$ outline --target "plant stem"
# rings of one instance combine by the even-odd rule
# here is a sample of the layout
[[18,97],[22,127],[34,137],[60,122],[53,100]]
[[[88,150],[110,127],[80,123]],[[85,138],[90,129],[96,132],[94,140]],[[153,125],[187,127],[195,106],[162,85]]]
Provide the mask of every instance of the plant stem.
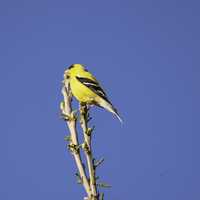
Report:
[[[71,92],[69,86],[69,82],[67,78],[65,76],[64,78],[64,85],[62,89],[62,93],[64,97],[64,106],[62,109],[62,113],[66,116],[68,116],[67,123],[71,136],[71,142],[70,144],[76,147],[80,146],[79,145],[77,133],[76,124],[76,119],[72,111],[71,102],[72,97]],[[81,159],[81,157],[79,149],[76,151],[72,151],[77,167],[79,171],[80,176],[82,180],[83,185],[88,196],[89,197],[93,196],[92,195],[92,191],[91,191],[89,182],[86,175],[83,163]]]
[[84,143],[85,145],[83,149],[84,149],[85,155],[86,157],[89,174],[90,186],[92,192],[92,196],[91,200],[96,200],[98,199],[98,195],[96,183],[96,176],[94,164],[93,159],[92,149],[91,145],[92,131],[88,129],[88,124],[89,112],[88,114],[89,109],[88,109],[87,105],[83,104],[80,104],[80,120],[81,126],[83,130],[84,139]]

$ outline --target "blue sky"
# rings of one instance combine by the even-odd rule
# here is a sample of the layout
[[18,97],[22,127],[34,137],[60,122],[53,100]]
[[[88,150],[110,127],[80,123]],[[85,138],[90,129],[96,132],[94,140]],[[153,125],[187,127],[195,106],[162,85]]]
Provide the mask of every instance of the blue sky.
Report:
[[25,1],[0,1],[0,88],[1,92],[0,115],[1,124],[0,155],[1,160],[0,169],[0,199],[9,200],[17,199],[22,200],[28,199],[49,200],[82,199],[84,192],[82,186],[76,185],[75,176],[75,165],[70,154],[66,151],[64,137],[68,132],[64,123],[59,117],[59,104],[62,99],[60,91],[63,72],[65,68],[73,63],[83,63],[98,78],[124,119],[123,126],[109,113],[97,108],[90,110],[93,117],[92,124],[96,124],[96,130],[93,142],[96,157],[105,157],[105,163],[99,168],[98,173],[104,181],[112,185],[111,189],[105,191],[105,199],[170,200],[199,200],[200,196],[199,186],[200,178],[199,142],[200,138],[199,134],[200,130],[199,120],[200,106],[199,80],[200,65],[199,54],[200,50],[199,1],[171,1],[123,0],[97,1],[49,1],[45,0]]

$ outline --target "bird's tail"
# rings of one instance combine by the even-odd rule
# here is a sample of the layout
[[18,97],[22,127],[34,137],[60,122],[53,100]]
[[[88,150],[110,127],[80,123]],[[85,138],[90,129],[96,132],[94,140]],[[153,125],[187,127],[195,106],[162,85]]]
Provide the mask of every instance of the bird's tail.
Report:
[[100,104],[99,102],[99,106],[103,107],[104,108],[108,111],[114,114],[122,124],[123,122],[117,110],[111,103],[106,101],[107,100],[101,99]]
[[111,112],[116,116],[121,123],[123,123],[123,121],[118,112],[116,109],[117,108],[112,107],[112,111],[109,112]]

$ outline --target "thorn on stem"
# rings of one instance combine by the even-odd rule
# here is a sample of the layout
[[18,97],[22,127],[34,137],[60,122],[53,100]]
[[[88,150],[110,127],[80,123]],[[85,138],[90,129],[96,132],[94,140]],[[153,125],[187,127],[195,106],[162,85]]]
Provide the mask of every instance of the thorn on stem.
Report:
[[104,193],[100,193],[99,198],[99,200],[104,200]]
[[97,186],[103,188],[111,188],[111,185],[110,185],[106,183],[97,183]]
[[87,123],[91,121],[92,119],[92,117],[88,117],[87,119]]
[[64,141],[71,142],[72,140],[71,141],[71,136],[70,135],[66,135],[65,137],[64,135]]
[[98,160],[93,159],[93,163],[95,168],[96,168],[101,165],[104,161],[106,159],[102,158]]
[[87,136],[91,136],[91,135],[95,128],[95,126],[91,127],[93,128],[87,128],[87,131],[86,132]]
[[75,174],[77,181],[78,184],[83,184],[83,179],[78,172],[76,173]]

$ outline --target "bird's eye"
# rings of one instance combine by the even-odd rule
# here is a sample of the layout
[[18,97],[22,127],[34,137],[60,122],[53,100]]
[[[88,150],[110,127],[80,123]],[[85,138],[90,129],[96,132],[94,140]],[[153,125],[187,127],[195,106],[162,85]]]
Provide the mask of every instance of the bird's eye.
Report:
[[87,72],[89,71],[87,69],[83,69]]

